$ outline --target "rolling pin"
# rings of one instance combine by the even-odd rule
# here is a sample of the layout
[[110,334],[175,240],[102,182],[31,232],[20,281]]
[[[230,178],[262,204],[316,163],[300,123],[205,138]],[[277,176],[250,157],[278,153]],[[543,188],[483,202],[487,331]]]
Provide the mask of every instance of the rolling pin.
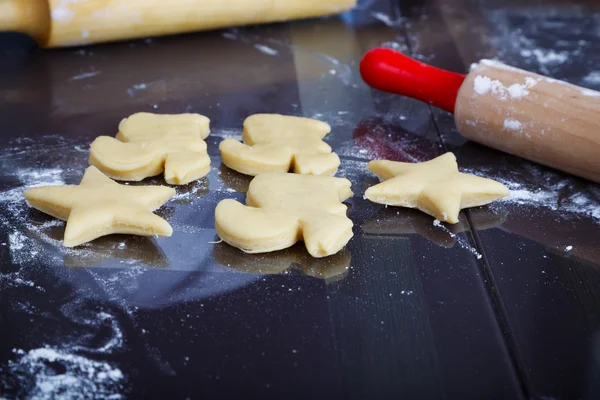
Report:
[[459,133],[468,139],[511,154],[600,183],[600,92],[594,91],[519,69],[491,60],[483,60],[473,66],[468,74],[464,75],[439,69],[417,61],[393,50],[385,48],[376,48],[366,53],[360,63],[360,72],[366,83],[376,89],[412,97],[453,113]]
[[25,33],[32,37],[43,47],[63,47],[153,36],[174,34],[227,27],[313,17],[340,13],[353,7],[357,0],[0,0],[0,31],[11,31]]

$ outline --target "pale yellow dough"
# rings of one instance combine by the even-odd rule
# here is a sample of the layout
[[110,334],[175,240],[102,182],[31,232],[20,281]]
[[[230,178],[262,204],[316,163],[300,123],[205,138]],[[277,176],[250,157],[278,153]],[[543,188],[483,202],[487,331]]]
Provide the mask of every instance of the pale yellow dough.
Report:
[[447,153],[430,161],[419,163],[406,163],[381,160],[369,162],[367,166],[372,171],[384,182],[368,188],[365,193],[366,198],[377,203],[389,205],[416,208],[442,221],[454,224],[458,222],[458,216],[461,209],[484,205],[500,198],[508,196],[509,190],[502,184],[493,180],[459,172],[455,156],[451,153]]
[[253,176],[267,172],[287,172],[291,170],[295,173],[309,175],[334,175],[340,164],[340,159],[332,150],[330,146],[322,140],[332,130],[328,124],[314,119],[274,114],[256,114],[247,118],[244,122],[243,144],[233,139],[225,139],[219,146],[224,164],[230,168],[244,174]]
[[342,202],[352,196],[351,183],[347,179],[323,176],[300,175],[289,173],[265,173],[253,178],[247,193],[246,206],[232,199],[222,200],[215,209],[216,231],[225,242],[248,253],[259,253],[275,251],[290,247],[298,241],[303,240],[308,251],[313,257],[325,257],[336,253],[343,248],[353,235],[352,231],[353,223],[346,215],[346,207]]
[[163,219],[152,213],[175,195],[175,189],[163,186],[133,186],[121,185],[108,178],[95,167],[87,167],[80,185],[68,186],[39,187],[28,189],[24,195],[31,206],[56,218],[67,221],[63,244],[67,247],[73,247],[93,240],[99,237],[117,233],[147,236],[171,236],[172,227]]
[[116,139],[108,136],[101,136],[95,139],[91,146],[89,162],[110,177],[117,180],[136,181],[163,173],[166,183],[177,185],[183,185],[205,176],[210,170],[210,161],[207,151],[207,146],[204,140],[210,133],[208,117],[197,114],[160,115],[148,113],[137,113],[121,121]]

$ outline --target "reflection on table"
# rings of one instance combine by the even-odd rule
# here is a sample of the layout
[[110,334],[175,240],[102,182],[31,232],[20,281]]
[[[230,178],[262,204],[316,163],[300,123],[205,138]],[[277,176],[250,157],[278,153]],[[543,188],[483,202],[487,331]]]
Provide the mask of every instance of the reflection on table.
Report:
[[298,243],[287,249],[275,252],[259,254],[248,254],[223,242],[214,245],[213,256],[218,263],[236,270],[252,274],[275,274],[292,273],[296,270],[301,271],[303,274],[325,280],[329,283],[342,279],[347,275],[351,262],[351,254],[346,248],[334,255],[323,258],[313,258],[307,251],[303,243]]
[[[58,250],[63,253],[63,262],[66,267],[88,267],[110,259],[119,259],[123,261],[117,265],[141,265],[153,267],[167,267],[169,263],[167,258],[152,238],[132,235],[109,235],[97,239],[87,244],[71,249],[62,247]],[[64,225],[62,226],[52,226],[38,230],[25,227],[24,233],[30,238],[38,242],[61,242],[64,234]]]
[[[464,214],[459,223],[454,225],[444,224],[448,231],[433,225],[433,217],[414,209],[398,207],[384,207],[377,215],[373,217],[361,226],[364,233],[371,235],[392,235],[419,234],[440,247],[451,248],[456,244],[456,235],[471,230],[465,221]],[[485,207],[482,207],[471,210],[471,218],[474,225],[478,229],[488,229],[500,226],[505,220],[505,216],[494,212]]]

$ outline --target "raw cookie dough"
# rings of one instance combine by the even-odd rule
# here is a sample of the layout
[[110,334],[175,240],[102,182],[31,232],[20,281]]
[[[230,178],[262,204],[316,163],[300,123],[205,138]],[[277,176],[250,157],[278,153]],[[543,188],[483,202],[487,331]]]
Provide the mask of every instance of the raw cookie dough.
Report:
[[225,139],[219,146],[224,164],[230,168],[244,174],[253,176],[267,172],[287,172],[291,170],[295,173],[309,175],[334,175],[340,164],[340,159],[332,150],[330,146],[322,140],[332,130],[328,124],[314,119],[274,114],[255,114],[244,120],[243,144],[233,139]]
[[346,215],[346,206],[341,202],[352,196],[351,183],[347,179],[322,176],[300,175],[289,173],[265,173],[254,178],[250,184],[246,200],[246,206],[232,199],[222,200],[215,209],[216,231],[225,242],[248,253],[258,253],[275,251],[290,247],[298,241],[303,240],[308,251],[313,257],[325,257],[336,253],[343,248],[353,235],[352,229],[353,223]]
[[204,140],[210,133],[208,117],[197,114],[162,115],[147,113],[137,113],[121,121],[116,139],[108,136],[101,136],[95,139],[91,146],[89,162],[110,177],[117,180],[136,181],[163,173],[167,184],[182,185],[205,176],[210,170],[210,161],[207,151],[207,146]]
[[377,175],[383,182],[367,189],[365,193],[365,198],[377,203],[389,205],[416,208],[442,221],[454,224],[458,222],[458,216],[461,209],[484,205],[500,198],[508,196],[509,190],[502,184],[493,180],[459,172],[455,156],[450,152],[429,161],[420,163],[407,163],[382,160],[368,162],[367,167]]
[[131,186],[121,185],[104,176],[95,166],[87,167],[80,185],[38,187],[29,189],[23,194],[31,206],[56,218],[67,221],[63,244],[67,247],[73,247],[106,235],[118,233],[146,236],[171,236],[172,228],[165,220],[152,213],[175,195],[175,189],[163,186]]

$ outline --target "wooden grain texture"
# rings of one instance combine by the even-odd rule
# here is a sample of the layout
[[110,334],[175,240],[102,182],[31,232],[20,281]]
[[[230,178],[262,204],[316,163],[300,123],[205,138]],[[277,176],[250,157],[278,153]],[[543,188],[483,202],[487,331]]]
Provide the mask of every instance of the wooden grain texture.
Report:
[[[600,303],[593,283],[598,281],[600,260],[597,251],[600,235],[600,224],[582,209],[581,215],[562,210],[571,198],[597,198],[597,187],[594,183],[535,164],[464,140],[458,133],[451,114],[434,109],[433,113],[445,145],[456,153],[461,167],[490,174],[501,179],[518,184],[534,193],[539,190],[557,197],[556,204],[525,200],[526,204],[511,204],[496,210],[505,216],[505,221],[495,229],[483,229],[469,211],[469,218],[474,234],[487,262],[485,271],[498,305],[499,316],[528,398],[597,398],[600,393],[598,359],[594,352],[598,342],[598,324],[596,312]],[[437,12],[423,12],[423,18],[431,25],[444,21],[461,58],[435,51],[435,65],[465,73],[470,64],[484,58],[498,59],[511,65],[596,90],[600,87],[588,78],[597,69],[599,44],[596,18],[599,5],[593,2],[470,0],[437,0]],[[549,61],[547,54],[561,54],[565,58]]]
[[[464,212],[454,236],[432,225],[432,219],[413,211],[375,205],[361,198],[365,188],[378,181],[363,167],[373,157],[413,162],[432,158],[447,149],[456,153],[460,166],[507,178],[545,189],[558,180],[562,192],[584,192],[590,183],[463,139],[457,132],[452,116],[411,99],[371,90],[359,78],[357,63],[366,50],[384,44],[459,73],[481,57],[499,57],[504,48],[518,67],[527,68],[509,39],[494,41],[503,34],[530,29],[529,15],[541,2],[519,0],[518,12],[502,5],[499,11],[486,6],[487,0],[389,1],[361,2],[364,8],[340,17],[59,51],[40,51],[0,41],[0,100],[2,163],[5,167],[0,184],[6,190],[35,180],[20,181],[15,171],[52,173],[57,168],[67,184],[77,182],[87,162],[87,146],[97,134],[112,134],[122,117],[141,110],[165,113],[200,112],[210,117],[214,131],[207,140],[215,167],[206,179],[188,187],[160,213],[178,228],[173,238],[148,243],[114,237],[80,253],[62,255],[56,242],[63,232],[41,213],[14,218],[12,206],[0,211],[11,223],[0,226],[2,273],[33,281],[44,291],[26,285],[2,287],[0,367],[11,373],[8,363],[20,360],[12,349],[33,349],[47,345],[66,349],[79,345],[76,355],[92,355],[122,369],[127,398],[202,398],[244,393],[246,397],[274,398],[385,398],[484,399],[600,398],[592,388],[600,382],[596,358],[598,338],[598,270],[598,225],[579,215],[564,220],[549,209],[503,205]],[[348,210],[357,230],[339,266],[307,269],[302,256],[250,260],[214,245],[214,206],[225,197],[243,200],[248,181],[219,166],[218,142],[239,133],[247,115],[267,111],[308,116],[328,121],[333,129],[327,140],[343,157],[340,175],[351,178],[356,193]],[[577,85],[597,65],[598,43],[585,36],[583,60],[547,67]],[[95,312],[109,313],[123,334],[123,346],[108,354],[105,348],[113,332],[107,319],[93,325]],[[6,397],[27,398],[27,384],[43,376],[30,373],[27,381],[18,380],[2,394]],[[578,16],[565,27],[590,28],[592,21]],[[549,22],[556,24],[568,18],[569,12],[554,15]],[[263,44],[278,52],[267,55],[254,46]],[[23,236],[25,246],[17,251],[12,239]],[[504,18],[489,20],[498,11]],[[283,275],[256,275],[261,271]],[[471,249],[484,255],[478,260]]]
[[480,62],[467,76],[459,92],[456,103],[455,118],[459,132],[469,139],[503,151],[595,181],[600,183],[600,93],[519,69],[505,66],[499,62]]
[[[61,0],[36,1],[32,4],[29,0],[2,0],[1,4],[4,9],[12,12],[0,13],[0,29],[21,31],[33,35],[43,47],[61,47],[154,36],[168,35],[203,30],[234,26],[291,20],[340,13],[354,6],[356,0],[276,0],[173,0],[169,1],[159,0],[130,1],[126,0],[87,0],[83,1]],[[30,18],[33,14],[46,18],[45,25],[39,25],[36,19]],[[42,32],[46,27],[46,34],[38,34],[37,31]]]
[[44,43],[48,40],[48,36],[50,29],[50,14],[48,0],[0,0],[0,32],[8,31],[26,33],[40,43]]
[[[349,212],[358,232],[348,247],[352,257],[350,269],[344,279],[328,285],[329,305],[342,378],[343,397],[349,399],[370,397],[383,398],[462,398],[469,393],[476,393],[487,398],[519,397],[519,390],[513,379],[512,365],[505,355],[503,342],[473,254],[461,246],[471,242],[469,232],[457,233],[459,244],[452,245],[453,237],[433,226],[431,218],[413,219],[414,210],[385,208],[362,199],[364,189],[377,181],[366,168],[367,160],[384,158],[410,162],[430,159],[442,153],[441,143],[428,106],[415,100],[372,90],[361,81],[357,65],[364,51],[384,44],[401,48],[408,46],[404,36],[405,18],[392,2],[377,2],[366,12],[356,12],[345,16],[346,24],[333,20],[292,24],[291,33],[302,115],[323,118],[333,126],[327,140],[343,159],[339,174],[352,180],[355,193]],[[386,222],[400,228],[393,233],[381,231]],[[475,370],[480,378],[476,384],[467,384],[467,379]],[[459,354],[471,354],[457,366],[452,360]],[[471,334],[474,324],[479,325],[480,341]],[[455,297],[455,291],[470,293],[460,300]],[[347,29],[348,23],[356,24],[356,29]],[[438,238],[435,245],[429,238]]]

